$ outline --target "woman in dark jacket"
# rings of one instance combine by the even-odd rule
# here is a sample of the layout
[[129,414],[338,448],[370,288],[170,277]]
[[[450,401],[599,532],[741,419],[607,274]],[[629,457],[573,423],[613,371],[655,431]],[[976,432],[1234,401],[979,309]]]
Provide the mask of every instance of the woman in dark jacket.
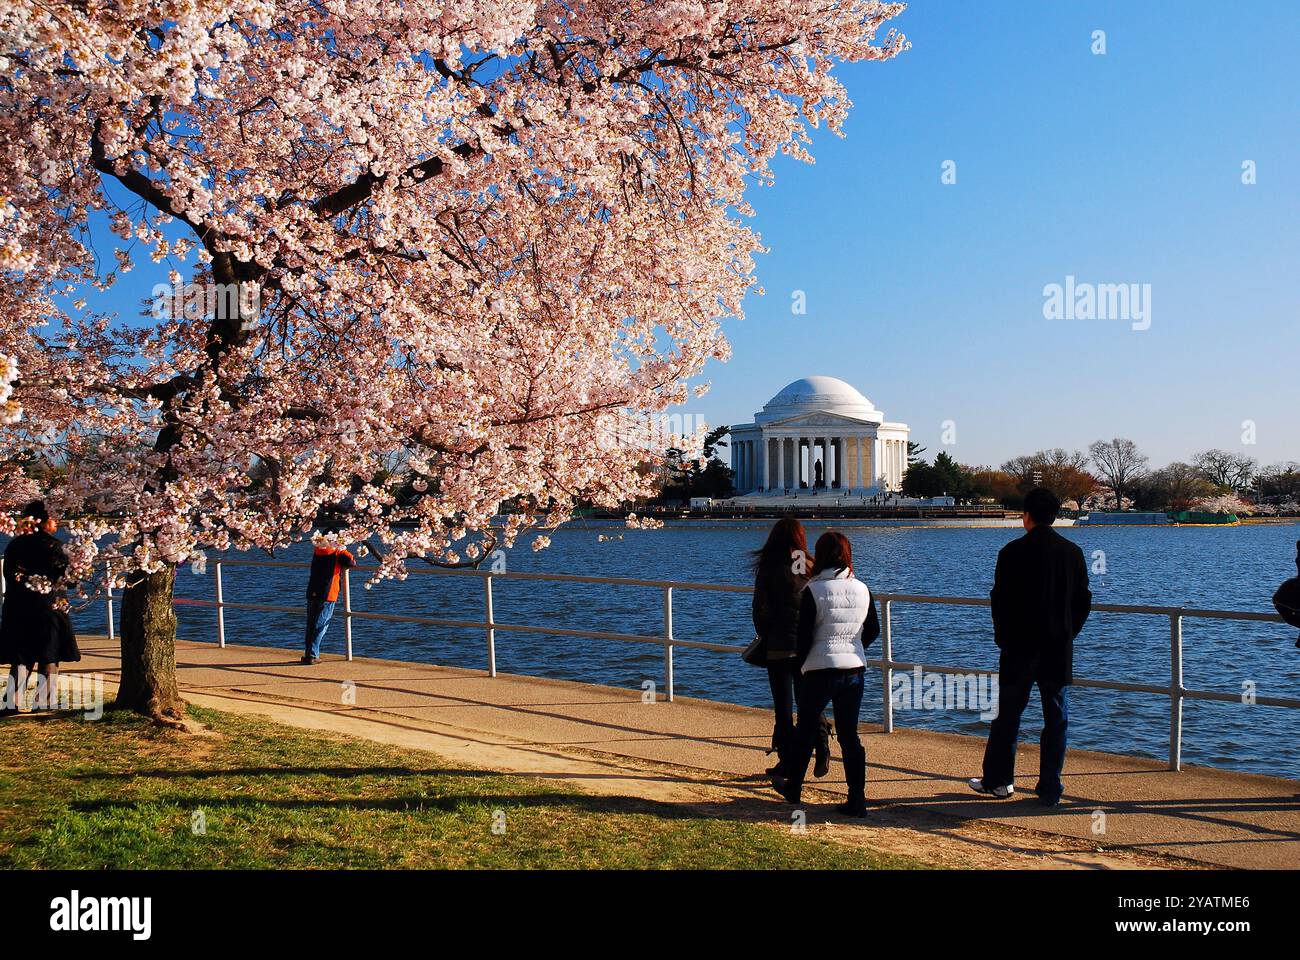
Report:
[[31,669],[35,666],[41,673],[34,709],[51,709],[55,706],[58,666],[60,662],[79,661],[81,657],[70,620],[65,610],[66,600],[60,583],[69,563],[62,545],[54,536],[58,524],[40,500],[25,507],[23,515],[31,531],[15,537],[4,551],[4,601],[0,619],[0,663],[11,663],[4,707],[6,713],[16,712]]
[[[766,772],[776,775],[782,774],[793,745],[794,730],[794,707],[798,699],[801,677],[797,656],[800,602],[810,564],[804,530],[797,518],[785,517],[774,525],[763,547],[756,552],[754,561],[755,581],[752,608],[753,623],[765,654],[775,716],[772,747],[778,754],[778,763]],[[829,769],[829,724],[823,719],[816,751],[815,777],[824,777]]]

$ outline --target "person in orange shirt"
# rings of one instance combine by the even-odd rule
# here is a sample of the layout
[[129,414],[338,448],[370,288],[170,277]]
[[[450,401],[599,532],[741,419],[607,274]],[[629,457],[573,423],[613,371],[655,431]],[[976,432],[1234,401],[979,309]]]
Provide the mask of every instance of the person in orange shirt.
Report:
[[343,571],[355,566],[355,559],[347,550],[319,544],[315,547],[310,570],[307,591],[307,619],[305,641],[306,649],[301,661],[305,664],[316,664],[320,662],[321,645],[338,598]]

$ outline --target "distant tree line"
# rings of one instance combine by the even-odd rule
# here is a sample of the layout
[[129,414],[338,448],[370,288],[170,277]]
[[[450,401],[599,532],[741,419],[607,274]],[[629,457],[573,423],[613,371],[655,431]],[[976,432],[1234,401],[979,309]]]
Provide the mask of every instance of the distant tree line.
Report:
[[921,498],[951,496],[959,503],[997,503],[1009,509],[1018,509],[1029,490],[1039,485],[1051,488],[1069,508],[1087,510],[1179,511],[1197,509],[1213,512],[1288,513],[1300,511],[1300,463],[1291,460],[1262,468],[1254,458],[1215,448],[1197,453],[1187,462],[1177,461],[1155,470],[1133,440],[1116,438],[1093,442],[1086,453],[1055,448],[1015,457],[997,467],[960,465],[946,452],[939,453],[931,463],[921,456],[925,449],[909,444],[909,465],[902,482],[903,495]]

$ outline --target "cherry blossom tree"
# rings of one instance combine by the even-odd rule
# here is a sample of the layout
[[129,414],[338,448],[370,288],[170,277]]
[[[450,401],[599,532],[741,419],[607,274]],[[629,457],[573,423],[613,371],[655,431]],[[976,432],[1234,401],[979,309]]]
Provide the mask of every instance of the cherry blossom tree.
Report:
[[[685,402],[705,361],[729,355],[719,321],[740,315],[761,241],[746,221],[745,186],[770,183],[777,153],[809,160],[810,127],[840,130],[850,104],[832,69],[838,61],[887,60],[907,47],[896,31],[878,35],[903,6],[863,0],[435,1],[402,5],[376,0],[7,0],[0,9],[0,268],[6,276],[0,311],[0,463],[27,448],[68,469],[48,498],[70,520],[72,576],[85,590],[107,567],[123,590],[121,705],[176,719],[172,594],[175,566],[202,550],[276,549],[313,535],[324,510],[339,518],[338,540],[373,544],[381,577],[403,577],[408,560],[469,564],[528,530],[562,523],[578,499],[612,507],[650,492],[642,448],[610,440],[622,418]],[[168,271],[169,291],[139,290],[145,313],[123,318],[96,306],[146,258]],[[518,506],[502,528],[490,523],[504,500]],[[112,228],[113,250],[94,242],[99,225]]]

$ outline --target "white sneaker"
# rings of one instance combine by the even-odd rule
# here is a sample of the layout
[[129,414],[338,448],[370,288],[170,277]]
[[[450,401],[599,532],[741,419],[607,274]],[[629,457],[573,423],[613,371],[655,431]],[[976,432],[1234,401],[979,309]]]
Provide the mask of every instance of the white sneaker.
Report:
[[970,788],[979,793],[990,795],[998,799],[1006,799],[1013,795],[1014,791],[1014,785],[1001,786],[992,788],[986,788],[981,778],[972,778],[967,781]]

